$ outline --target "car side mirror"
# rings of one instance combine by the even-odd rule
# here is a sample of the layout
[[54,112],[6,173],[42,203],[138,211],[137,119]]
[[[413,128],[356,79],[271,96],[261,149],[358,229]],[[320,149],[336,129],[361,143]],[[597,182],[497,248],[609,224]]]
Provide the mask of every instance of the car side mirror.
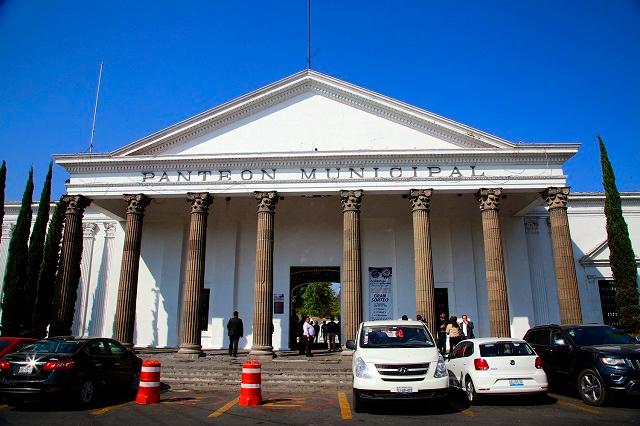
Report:
[[347,349],[353,350],[357,349],[356,348],[355,340],[348,340],[347,339],[346,344]]

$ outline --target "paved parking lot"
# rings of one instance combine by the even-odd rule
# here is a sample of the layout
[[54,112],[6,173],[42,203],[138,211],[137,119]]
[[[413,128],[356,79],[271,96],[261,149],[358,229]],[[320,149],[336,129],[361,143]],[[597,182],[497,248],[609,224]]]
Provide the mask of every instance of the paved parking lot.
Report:
[[264,402],[260,407],[242,407],[237,404],[237,393],[221,391],[209,392],[180,392],[170,391],[163,393],[161,404],[139,406],[135,402],[110,399],[104,400],[88,410],[76,410],[49,405],[33,405],[18,409],[0,406],[0,424],[15,425],[62,425],[89,424],[182,425],[204,423],[232,425],[261,424],[270,425],[325,425],[345,423],[409,425],[417,422],[435,421],[439,424],[459,424],[463,423],[486,424],[583,424],[587,423],[636,424],[640,423],[640,407],[631,400],[612,407],[595,408],[584,405],[580,400],[565,395],[551,394],[545,403],[536,403],[526,400],[493,400],[482,406],[468,407],[462,394],[453,393],[449,405],[439,406],[422,403],[379,403],[369,408],[368,413],[353,413],[351,393],[346,391],[335,391],[323,390],[315,393],[263,392]]

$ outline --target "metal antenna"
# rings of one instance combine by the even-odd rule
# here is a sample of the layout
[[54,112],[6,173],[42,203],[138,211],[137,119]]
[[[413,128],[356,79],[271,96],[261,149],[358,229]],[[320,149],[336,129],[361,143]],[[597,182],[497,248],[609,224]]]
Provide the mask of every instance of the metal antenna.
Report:
[[94,108],[92,126],[89,146],[88,151],[90,154],[93,150],[93,145],[95,129],[97,110],[99,100],[99,96],[101,84],[101,80],[104,62],[101,62],[100,66],[98,83]]
[[308,40],[307,59],[307,69],[311,69],[311,0],[307,0],[308,22]]

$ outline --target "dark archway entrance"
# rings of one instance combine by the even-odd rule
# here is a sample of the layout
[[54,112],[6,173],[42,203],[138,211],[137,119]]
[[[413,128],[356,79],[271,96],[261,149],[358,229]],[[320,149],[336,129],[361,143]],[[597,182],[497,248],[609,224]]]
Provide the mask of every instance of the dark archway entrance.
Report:
[[290,289],[289,296],[290,304],[289,339],[289,346],[292,350],[297,349],[297,326],[299,319],[296,314],[296,310],[299,306],[295,299],[297,295],[302,293],[307,285],[311,283],[323,282],[336,283],[340,283],[340,267],[336,266],[303,267],[293,266],[290,269]]

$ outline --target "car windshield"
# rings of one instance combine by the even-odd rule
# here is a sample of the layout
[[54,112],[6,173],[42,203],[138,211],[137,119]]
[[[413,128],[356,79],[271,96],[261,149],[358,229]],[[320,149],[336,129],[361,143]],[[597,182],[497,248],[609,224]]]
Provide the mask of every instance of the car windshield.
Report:
[[498,341],[499,342],[486,343],[480,345],[480,353],[481,357],[494,357],[507,356],[511,357],[516,356],[530,356],[535,354],[532,348],[525,342],[516,342],[506,341],[502,342]]
[[22,348],[17,352],[42,353],[75,353],[83,342],[71,340],[59,340],[53,339],[51,340],[42,340]]
[[367,326],[363,327],[360,337],[360,347],[367,348],[389,348],[412,347],[433,347],[435,346],[425,327],[418,325],[377,325],[373,326]]
[[590,326],[586,327],[574,327],[566,329],[567,334],[571,337],[578,346],[588,346],[612,344],[637,344],[638,341],[623,331],[609,326]]

